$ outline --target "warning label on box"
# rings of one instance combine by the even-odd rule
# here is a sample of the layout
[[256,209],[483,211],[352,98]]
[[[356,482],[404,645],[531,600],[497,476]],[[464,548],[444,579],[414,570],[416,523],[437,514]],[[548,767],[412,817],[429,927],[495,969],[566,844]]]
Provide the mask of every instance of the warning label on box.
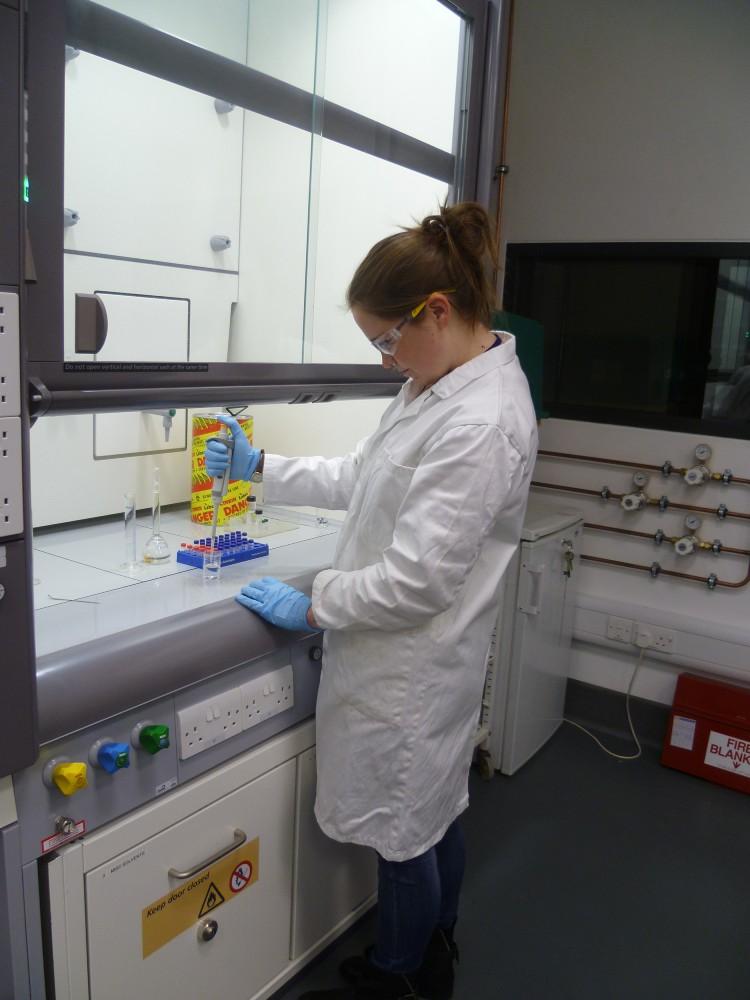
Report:
[[694,744],[696,725],[696,720],[690,718],[675,716],[673,720],[670,744],[681,749],[692,750]]
[[175,937],[195,924],[198,920],[239,895],[259,878],[259,838],[243,845],[153,902],[142,910],[142,951],[144,959],[162,947]]
[[750,741],[711,731],[708,740],[704,762],[708,765],[750,778]]

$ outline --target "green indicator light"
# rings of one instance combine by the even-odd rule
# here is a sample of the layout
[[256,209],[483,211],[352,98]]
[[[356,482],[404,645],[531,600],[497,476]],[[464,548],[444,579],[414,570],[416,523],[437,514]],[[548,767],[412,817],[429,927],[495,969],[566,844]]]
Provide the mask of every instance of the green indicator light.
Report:
[[23,185],[23,201],[28,204],[30,200],[30,187],[29,180],[28,176],[24,176]]
[[115,761],[117,768],[123,768],[129,766],[129,755],[127,751],[125,751],[120,753],[116,755]]

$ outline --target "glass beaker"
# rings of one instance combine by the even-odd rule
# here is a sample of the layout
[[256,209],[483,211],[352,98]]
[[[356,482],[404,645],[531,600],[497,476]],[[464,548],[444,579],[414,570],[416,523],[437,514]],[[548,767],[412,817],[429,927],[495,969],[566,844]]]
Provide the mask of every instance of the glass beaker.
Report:
[[213,548],[205,552],[203,558],[203,583],[211,583],[219,580],[221,568],[221,550],[218,548]]

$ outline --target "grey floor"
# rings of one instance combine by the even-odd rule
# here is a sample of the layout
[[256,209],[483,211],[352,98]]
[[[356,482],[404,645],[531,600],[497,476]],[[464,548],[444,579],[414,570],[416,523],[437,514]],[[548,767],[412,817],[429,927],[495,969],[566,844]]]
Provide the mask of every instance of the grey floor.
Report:
[[[457,936],[461,953],[454,1000],[742,1000],[750,999],[750,801],[745,795],[660,766],[657,746],[645,747],[643,759],[625,763],[608,757],[585,735],[565,725],[517,775],[484,781],[474,774],[471,780],[471,805],[463,820],[469,856]],[[339,985],[336,968],[340,960],[372,940],[374,921],[370,914],[272,999],[291,1000],[306,990]],[[628,744],[609,733],[603,737],[614,749],[628,753]]]

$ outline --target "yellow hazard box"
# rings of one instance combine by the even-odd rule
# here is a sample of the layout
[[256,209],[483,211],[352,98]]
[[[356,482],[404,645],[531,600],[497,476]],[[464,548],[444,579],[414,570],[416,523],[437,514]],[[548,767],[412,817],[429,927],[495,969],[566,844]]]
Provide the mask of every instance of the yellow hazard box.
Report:
[[[213,505],[211,495],[212,478],[205,471],[205,446],[209,438],[217,437],[223,425],[216,418],[215,414],[195,414],[192,420],[192,472],[191,517],[193,522],[211,525],[213,518]],[[248,509],[249,483],[239,480],[232,480],[220,505],[217,524],[224,525],[238,519],[245,520]],[[253,419],[250,415],[237,418],[249,442],[253,441]]]

